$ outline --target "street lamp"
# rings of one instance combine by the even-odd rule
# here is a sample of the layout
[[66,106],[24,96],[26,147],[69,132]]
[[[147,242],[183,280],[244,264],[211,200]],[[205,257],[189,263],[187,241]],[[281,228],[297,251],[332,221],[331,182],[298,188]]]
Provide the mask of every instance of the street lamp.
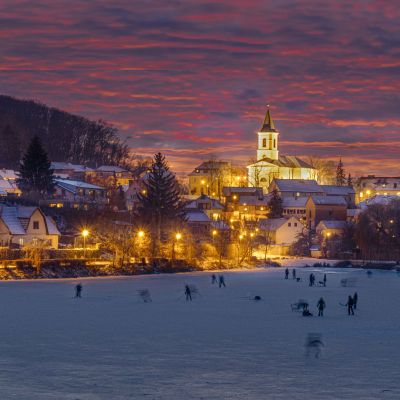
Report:
[[175,234],[174,239],[172,242],[172,250],[171,259],[174,260],[175,258],[175,243],[181,239],[182,238],[182,234],[178,232],[178,233]]
[[83,229],[81,233],[83,238],[84,248],[84,258],[86,258],[86,238],[89,234],[89,231],[87,229]]
[[137,233],[137,234],[139,238],[143,238],[145,234],[144,231],[143,232],[142,230]]

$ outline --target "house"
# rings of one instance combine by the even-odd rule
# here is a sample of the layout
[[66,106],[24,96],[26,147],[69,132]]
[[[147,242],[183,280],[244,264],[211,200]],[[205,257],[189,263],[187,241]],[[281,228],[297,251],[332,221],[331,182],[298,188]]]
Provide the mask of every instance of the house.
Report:
[[291,245],[292,245],[297,241],[299,236],[305,228],[301,221],[295,217],[288,217],[290,218],[285,218],[263,219],[259,221],[259,230],[264,237],[267,236],[270,244],[270,251],[271,253],[280,255],[287,254]]
[[326,195],[323,189],[315,180],[295,179],[274,179],[271,183],[268,188],[268,192],[270,193],[275,190],[277,191],[281,198],[290,197],[294,198],[297,197],[322,196]]
[[211,225],[212,220],[210,218],[205,212],[198,210],[194,210],[186,213],[186,221],[189,228],[195,237],[207,237],[210,235]]
[[11,180],[3,179],[0,175],[0,197],[13,197],[17,196],[17,197],[21,195],[21,191],[17,186],[16,182]]
[[89,182],[101,185],[107,187],[118,187],[124,185],[129,185],[133,180],[132,173],[127,170],[123,168],[118,166],[102,165],[96,169],[89,171],[86,175],[86,180]]
[[301,220],[304,224],[306,219],[306,203],[309,197],[283,197],[282,200],[283,216],[286,217],[294,216]]
[[316,227],[316,233],[321,236],[325,238],[329,238],[335,236],[341,236],[344,232],[347,226],[348,226],[348,222],[347,221],[339,220],[321,220]]
[[0,169],[0,197],[4,197],[9,196],[7,197],[20,196],[22,191],[18,188],[17,183],[17,179],[18,177],[16,171],[7,169]]
[[338,196],[343,197],[346,201],[349,209],[350,208],[355,208],[356,199],[355,198],[355,194],[356,194],[354,189],[352,186],[348,186],[326,185],[320,185],[326,196]]
[[197,198],[191,201],[185,206],[185,210],[189,211],[193,211],[200,210],[207,214],[209,218],[215,221],[221,219],[224,207],[219,201],[203,194]]
[[342,197],[336,196],[310,196],[306,203],[306,219],[307,227],[311,229],[315,229],[315,228],[321,220],[339,220],[346,221],[347,217],[347,204],[346,200]]
[[375,196],[400,196],[400,177],[386,177],[382,176],[368,175],[368,176],[359,178],[357,182],[357,201],[360,202],[368,199]]
[[108,203],[108,199],[106,195],[106,189],[102,187],[81,181],[61,179],[55,179],[55,192],[52,197],[48,202],[50,207],[69,207],[79,209],[86,209],[90,207],[103,207]]
[[220,198],[222,193],[222,188],[226,186],[231,186],[232,182],[232,164],[227,161],[222,161],[210,160],[202,163],[193,170],[189,175],[189,194],[196,195],[206,194],[206,195]]
[[54,249],[58,249],[58,242],[60,234],[55,223],[51,217],[45,215],[39,207],[10,206],[0,205],[0,246],[7,246],[16,245],[21,247],[31,243],[35,244],[39,241],[43,241],[48,246]]
[[87,172],[93,171],[89,168],[79,164],[74,164],[67,162],[51,162],[51,169],[53,169],[53,173],[56,178],[76,180],[85,180]]

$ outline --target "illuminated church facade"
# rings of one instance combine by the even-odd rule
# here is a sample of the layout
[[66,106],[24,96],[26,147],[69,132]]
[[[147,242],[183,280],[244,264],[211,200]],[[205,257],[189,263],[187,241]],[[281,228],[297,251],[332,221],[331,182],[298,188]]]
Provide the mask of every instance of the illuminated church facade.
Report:
[[279,138],[279,133],[271,116],[270,110],[268,109],[261,129],[258,133],[257,162],[247,166],[248,174],[248,182],[249,186],[261,187],[266,191],[274,178],[279,179],[303,179],[308,180],[317,178],[317,171],[310,165],[296,156],[285,156],[279,155],[279,148],[278,144]]

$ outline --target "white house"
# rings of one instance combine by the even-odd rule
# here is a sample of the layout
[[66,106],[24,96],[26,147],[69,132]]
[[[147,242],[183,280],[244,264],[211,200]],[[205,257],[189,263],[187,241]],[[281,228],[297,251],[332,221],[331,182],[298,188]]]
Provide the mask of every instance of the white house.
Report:
[[295,217],[288,217],[290,218],[285,218],[263,219],[259,221],[259,228],[263,236],[268,238],[270,245],[270,251],[275,254],[287,254],[289,247],[297,241],[299,236],[305,228],[301,221]]
[[57,249],[60,234],[55,223],[50,216],[46,216],[38,207],[12,206],[0,205],[0,245],[5,246],[16,245],[23,246],[36,241],[43,241],[51,248]]

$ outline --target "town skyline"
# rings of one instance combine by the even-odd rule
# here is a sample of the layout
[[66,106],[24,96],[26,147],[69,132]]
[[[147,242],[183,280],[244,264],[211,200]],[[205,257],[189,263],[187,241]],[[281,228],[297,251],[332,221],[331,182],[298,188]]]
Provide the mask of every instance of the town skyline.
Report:
[[154,2],[138,7],[122,0],[110,7],[104,0],[85,4],[79,1],[51,3],[41,0],[25,8],[25,1],[0,2],[2,21],[0,31],[4,45],[0,55],[2,62],[2,94],[31,99],[94,119],[103,119],[117,126],[130,147],[138,154],[152,155],[159,150],[166,154],[172,168],[178,172],[188,172],[211,155],[243,164],[256,156],[257,137],[268,102],[280,133],[280,148],[283,154],[295,154],[301,157],[313,155],[338,161],[341,155],[347,171],[360,175],[364,173],[399,175],[398,156],[400,148],[398,111],[400,104],[398,78],[398,9],[393,1],[358,5],[291,1],[259,3],[254,1],[245,10],[239,1],[172,3]]

